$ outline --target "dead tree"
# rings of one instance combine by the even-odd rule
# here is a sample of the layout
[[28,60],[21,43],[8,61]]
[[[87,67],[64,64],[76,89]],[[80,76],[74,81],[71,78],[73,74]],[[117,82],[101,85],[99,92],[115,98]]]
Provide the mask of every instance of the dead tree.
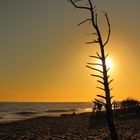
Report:
[[[111,31],[111,28],[109,20],[107,13],[104,12],[105,17],[107,22],[108,28],[108,35],[106,41],[103,41],[102,36],[98,23],[98,16],[96,10],[96,5],[95,7],[91,1],[92,0],[87,0],[88,4],[85,6],[80,6],[78,2],[84,1],[82,0],[67,0],[71,2],[71,3],[75,8],[85,10],[89,12],[91,17],[84,20],[80,23],[77,25],[80,25],[87,22],[91,22],[92,26],[95,31],[93,34],[95,35],[97,39],[93,39],[92,41],[85,43],[88,44],[99,44],[100,49],[100,53],[95,53],[98,55],[94,56],[90,56],[90,57],[101,60],[102,63],[101,64],[97,63],[88,63],[87,67],[101,74],[91,74],[91,76],[93,76],[97,78],[99,78],[99,80],[96,80],[104,87],[96,87],[99,89],[103,90],[105,94],[104,96],[102,95],[96,95],[99,97],[104,99],[105,101],[105,105],[107,117],[108,126],[110,131],[110,135],[112,140],[118,140],[118,138],[115,127],[113,113],[112,109],[112,105],[111,100],[112,98],[110,94],[110,90],[111,90],[109,86],[113,79],[109,81],[109,77],[108,73],[109,69],[107,69],[106,63],[106,59],[108,55],[109,54],[105,54],[105,47],[107,44],[109,40]],[[102,68],[102,70],[98,69],[92,66],[97,66],[95,65],[100,65]],[[96,99],[95,99],[96,101],[98,100]]]

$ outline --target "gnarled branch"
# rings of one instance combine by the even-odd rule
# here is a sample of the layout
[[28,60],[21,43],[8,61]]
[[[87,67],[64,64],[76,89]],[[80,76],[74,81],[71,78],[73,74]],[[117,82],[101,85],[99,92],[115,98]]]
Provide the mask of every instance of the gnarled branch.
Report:
[[87,19],[83,21],[78,24],[78,26],[79,26],[84,23],[88,21],[91,21],[91,19]]
[[112,105],[116,102],[114,101],[110,104]]
[[101,98],[106,99],[106,97],[101,95],[96,94],[98,95],[97,96]]
[[113,79],[109,81],[108,85],[112,82],[113,82]]
[[103,59],[97,56],[90,56],[88,57],[96,58],[101,60]]
[[98,40],[94,40],[92,41],[84,43],[87,44],[92,44],[99,43],[99,41]]
[[101,73],[102,73],[104,72],[100,70],[89,66],[85,66],[93,70],[97,71]]
[[110,99],[114,98],[114,96],[111,96]]
[[109,68],[105,71],[107,72],[111,69]]
[[101,76],[92,74],[90,75],[96,77],[103,79],[105,79]]
[[102,58],[97,51],[96,53],[99,58]]
[[109,53],[104,57],[107,58],[109,54]]
[[90,65],[95,65],[102,66],[102,64],[96,63],[86,63]]
[[103,46],[105,46],[108,42],[110,37],[111,29],[110,23],[109,20],[108,16],[105,12],[105,15],[107,22],[109,28],[108,35],[107,39]]
[[106,105],[107,104],[97,99],[93,99],[96,101],[93,103],[97,103],[98,102],[102,104],[102,105]]
[[105,91],[105,89],[100,87],[95,87],[101,90]]
[[100,83],[103,85],[104,85],[104,82],[103,82],[99,80],[96,81]]
[[76,3],[75,5],[76,1],[71,0],[67,0],[70,1],[75,8],[83,9],[90,10],[92,10],[88,7],[82,6],[78,6]]

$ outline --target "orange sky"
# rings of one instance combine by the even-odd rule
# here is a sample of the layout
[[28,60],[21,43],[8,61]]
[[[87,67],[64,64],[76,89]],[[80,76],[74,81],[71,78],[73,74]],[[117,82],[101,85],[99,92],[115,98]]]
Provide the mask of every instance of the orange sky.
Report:
[[[95,78],[94,78],[89,75],[93,72],[85,67],[87,62],[92,61],[88,56],[91,55],[95,55],[98,50],[98,46],[88,46],[84,44],[92,38],[88,33],[91,33],[92,28],[88,23],[79,27],[76,25],[81,21],[88,17],[88,13],[74,9],[70,3],[66,1],[62,1],[50,0],[46,1],[40,0],[20,1],[15,0],[11,1],[0,1],[0,59],[0,101],[21,101],[56,102],[92,101],[96,94],[102,92],[95,88],[98,85]],[[96,0],[97,10],[100,11],[106,10],[110,19],[112,31],[110,40],[108,45],[105,50],[110,53],[110,58],[112,59],[113,65],[110,73],[114,81],[112,85],[113,87],[112,93],[117,101],[128,97],[132,97],[136,99],[140,99],[140,52],[139,40],[140,28],[139,29],[140,22],[139,15],[140,11],[139,7],[140,1],[134,0],[113,1],[109,0],[106,1]],[[102,12],[99,12],[100,18],[100,27],[105,38],[106,24]]]

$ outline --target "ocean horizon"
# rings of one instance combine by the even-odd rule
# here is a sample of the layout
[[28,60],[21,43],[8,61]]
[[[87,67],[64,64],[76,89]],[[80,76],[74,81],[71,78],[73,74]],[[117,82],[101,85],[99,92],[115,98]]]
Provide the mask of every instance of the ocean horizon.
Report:
[[41,116],[59,116],[62,114],[70,114],[74,112],[77,113],[87,112],[91,112],[92,110],[92,103],[90,102],[0,102],[0,122],[6,122],[20,120]]

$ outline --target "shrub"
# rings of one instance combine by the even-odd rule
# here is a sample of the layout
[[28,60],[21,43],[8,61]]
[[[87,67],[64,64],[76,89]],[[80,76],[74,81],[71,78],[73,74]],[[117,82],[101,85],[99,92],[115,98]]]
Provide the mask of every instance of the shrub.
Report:
[[121,108],[124,109],[130,109],[139,107],[139,103],[140,105],[139,101],[136,100],[131,98],[127,98],[127,99],[122,101],[121,104]]

